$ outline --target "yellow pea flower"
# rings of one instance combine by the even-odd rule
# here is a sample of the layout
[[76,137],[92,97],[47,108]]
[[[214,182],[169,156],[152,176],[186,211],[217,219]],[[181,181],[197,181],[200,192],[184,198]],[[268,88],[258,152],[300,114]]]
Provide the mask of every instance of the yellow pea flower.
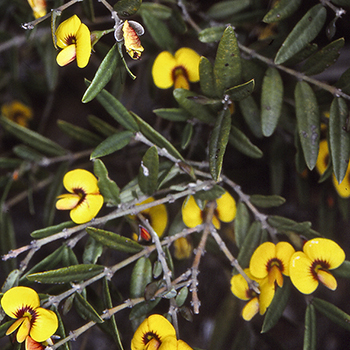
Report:
[[55,35],[57,42],[57,46],[62,49],[57,56],[56,60],[59,66],[64,66],[76,59],[78,67],[82,68],[86,67],[89,61],[91,52],[91,43],[90,32],[87,26],[81,22],[78,16],[74,15],[61,23],[56,30]]
[[37,18],[41,17],[46,15],[47,11],[46,6],[46,1],[44,0],[28,0],[28,2],[32,9],[34,17]]
[[11,102],[3,104],[1,108],[1,113],[7,118],[24,127],[28,127],[28,124],[29,120],[33,118],[33,113],[32,109],[19,101],[15,100]]
[[40,343],[45,341],[51,337],[58,328],[58,320],[56,314],[52,311],[40,307],[40,300],[38,295],[32,288],[21,286],[14,287],[5,292],[1,300],[1,305],[5,313],[12,318],[16,320],[9,328],[6,333],[7,336],[18,329],[16,337],[17,341],[21,343],[29,336],[35,341]]
[[316,238],[306,242],[303,248],[303,252],[299,251],[294,253],[291,258],[289,270],[291,280],[295,287],[303,294],[309,294],[315,291],[320,282],[333,291],[337,288],[337,284],[336,280],[329,270],[339,267],[345,260],[345,254],[342,248],[332,240],[324,238]]
[[94,218],[100,210],[103,204],[104,199],[99,190],[96,177],[91,173],[83,169],[77,169],[67,172],[63,179],[63,185],[69,193],[58,196],[58,200],[55,207],[59,210],[70,210],[70,217],[75,223],[80,224],[87,222]]
[[199,81],[199,66],[200,56],[192,49],[184,47],[176,51],[174,55],[167,51],[161,52],[155,59],[152,69],[152,74],[155,85],[159,88],[164,89],[168,89],[174,85],[174,89],[179,88],[189,89],[189,82],[195,82]]

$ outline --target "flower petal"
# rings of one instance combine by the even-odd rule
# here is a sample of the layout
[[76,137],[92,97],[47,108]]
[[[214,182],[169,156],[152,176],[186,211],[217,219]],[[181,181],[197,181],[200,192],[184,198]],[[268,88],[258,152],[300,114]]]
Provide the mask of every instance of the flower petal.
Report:
[[321,270],[322,269],[318,270],[317,275],[318,280],[328,288],[334,291],[337,287],[337,282],[333,275],[328,271],[322,270]]
[[336,190],[339,196],[343,198],[349,198],[350,196],[350,165],[349,165],[344,178],[342,182],[340,183],[338,183],[334,174],[333,175],[333,183]]
[[284,275],[289,276],[289,265],[291,256],[294,254],[295,250],[291,244],[287,242],[280,242],[276,244],[276,256],[278,260],[282,263],[279,267],[280,270]]
[[7,335],[11,334],[12,333],[19,327],[20,327],[20,326],[24,320],[24,318],[21,318],[17,320],[7,329],[6,334]]
[[168,220],[168,216],[167,212],[166,207],[164,204],[160,204],[149,209],[148,213],[150,220],[151,225],[154,230],[160,238],[162,236],[167,226]]
[[265,278],[268,274],[268,264],[270,260],[276,258],[276,250],[275,245],[271,242],[265,242],[259,246],[254,252],[251,258],[249,268],[252,275],[257,278]]
[[203,223],[202,212],[198,205],[197,204],[193,196],[189,196],[184,202],[182,208],[182,217],[184,224],[188,227],[192,228],[197,226]]
[[330,159],[329,154],[328,144],[327,140],[321,140],[319,146],[319,151],[316,163],[316,168],[319,174],[322,175],[325,171],[328,165]]
[[313,261],[323,261],[329,264],[329,269],[334,269],[340,266],[344,262],[345,258],[345,253],[341,247],[336,243],[332,240],[324,238],[317,238],[310,240],[305,243],[303,249],[304,253]]
[[175,241],[174,244],[174,257],[179,260],[185,259],[189,258],[192,252],[192,245],[186,237],[181,237]]
[[25,349],[28,350],[44,350],[45,346],[38,342],[37,342],[34,340],[29,336],[28,335],[25,341]]
[[101,194],[88,194],[82,202],[77,206],[71,210],[70,215],[72,221],[78,224],[86,223],[91,220],[97,215],[101,208],[103,204],[104,200]]
[[54,334],[58,327],[58,320],[57,315],[52,311],[40,307],[36,309],[37,315],[33,324],[30,331],[30,335],[32,339],[38,342],[44,342]]
[[24,317],[22,322],[17,332],[16,338],[19,343],[22,343],[26,338],[29,334],[31,329],[31,322],[29,318],[28,317]]
[[180,350],[192,350],[192,348],[185,342],[181,340],[178,340],[177,343],[177,349]]
[[84,193],[89,194],[99,194],[99,189],[97,185],[97,178],[90,172],[86,170],[82,169],[76,169],[66,173],[63,179],[63,184],[67,191],[74,193],[74,189],[81,189]]
[[217,210],[219,220],[223,222],[230,222],[235,218],[236,214],[236,203],[233,197],[227,192],[225,192],[222,196],[217,199],[216,200],[217,205],[216,212]]
[[91,43],[90,32],[88,28],[85,24],[82,23],[79,28],[76,34],[76,54],[77,64],[79,68],[83,68],[86,67],[89,61],[91,53]]
[[[164,339],[159,347],[160,348],[154,348],[154,350],[176,350],[178,345],[178,342],[176,336],[169,336]],[[148,346],[147,349],[148,350]],[[151,348],[149,349],[151,350]]]
[[78,16],[77,15],[73,15],[73,16],[66,20],[61,23],[58,27],[55,33],[56,38],[57,42],[57,46],[61,48],[64,48],[71,44],[71,39],[76,37],[77,32],[81,24],[81,22]]
[[167,51],[162,51],[156,58],[153,65],[152,70],[152,74],[155,85],[159,88],[163,89],[167,89],[171,87],[174,83],[172,74],[173,70],[176,66],[176,59],[171,53]]
[[259,282],[260,293],[259,298],[260,310],[260,314],[263,315],[264,314],[271,303],[275,294],[275,285],[268,282],[268,278],[265,278]]
[[59,200],[56,203],[56,209],[61,210],[70,210],[76,207],[81,199],[79,195],[75,194],[63,194],[58,197]]
[[249,301],[245,306],[242,311],[242,316],[244,320],[249,321],[258,313],[259,309],[259,301],[258,297],[255,297]]
[[76,56],[76,48],[75,44],[71,44],[59,52],[56,58],[56,61],[59,66],[64,66],[70,63],[75,60]]
[[[231,292],[238,298],[242,300],[249,300],[250,298],[250,293],[247,281],[244,278],[241,274],[235,274],[231,279]],[[243,270],[247,273],[247,269]]]
[[181,73],[177,73],[179,74],[175,74],[174,89],[181,88],[188,90],[189,90],[189,83],[185,75]]
[[298,251],[292,255],[289,270],[291,280],[293,284],[300,292],[305,294],[309,294],[315,291],[319,283],[317,279],[313,276],[312,269],[312,262],[305,253]]
[[1,300],[1,305],[5,313],[12,318],[17,318],[16,314],[18,310],[22,309],[24,307],[30,308],[34,310],[40,306],[40,302],[39,297],[35,290],[31,289],[32,288],[21,286],[17,286],[19,287],[14,287],[8,290],[3,296]]
[[193,50],[189,48],[184,47],[176,51],[175,56],[176,61],[178,66],[181,66],[185,68],[190,82],[195,82],[199,81],[199,69],[200,55]]

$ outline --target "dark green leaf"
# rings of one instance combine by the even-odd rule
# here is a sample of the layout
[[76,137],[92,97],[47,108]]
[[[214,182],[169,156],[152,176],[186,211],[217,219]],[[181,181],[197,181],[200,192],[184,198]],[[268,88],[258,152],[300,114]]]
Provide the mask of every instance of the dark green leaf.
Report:
[[98,242],[90,236],[89,236],[84,248],[83,257],[83,263],[86,264],[96,264],[96,263],[98,259],[102,254],[103,250],[103,245],[99,242]]
[[0,168],[16,168],[20,166],[22,162],[23,161],[18,159],[12,158],[0,157]]
[[320,117],[318,105],[315,95],[311,87],[306,82],[302,81],[297,83],[295,90],[296,118],[297,117],[298,130],[305,160],[308,167],[311,171],[315,166],[318,155],[320,135]]
[[226,149],[229,138],[231,126],[231,115],[228,108],[221,111],[218,116],[215,123],[214,128],[210,137],[209,144],[209,167],[212,178],[216,181],[219,181],[222,167],[223,159]]
[[255,81],[256,80],[252,79],[251,80],[247,82],[240,85],[238,85],[229,89],[225,91],[225,94],[229,95],[230,99],[233,101],[239,101],[243,100],[249,96],[250,95],[251,95],[254,90],[255,85]]
[[88,121],[98,132],[107,137],[108,137],[117,133],[120,132],[120,131],[109,124],[103,120],[93,115],[89,115],[88,117]]
[[123,131],[116,134],[114,134],[110,136],[99,144],[94,150],[91,154],[90,158],[91,160],[93,159],[102,157],[108,155],[117,151],[123,148],[128,145],[134,135],[133,132],[129,131]]
[[145,292],[145,289],[148,284],[152,282],[152,265],[149,259],[145,257],[141,257],[136,263],[134,267],[131,275],[130,294],[130,298],[138,298],[143,296]]
[[114,5],[114,9],[118,14],[119,16],[128,17],[134,15],[139,9],[142,3],[142,0],[118,0],[118,2]]
[[261,195],[255,194],[250,196],[250,200],[253,205],[263,208],[276,207],[277,207],[285,203],[286,200],[282,197],[277,195]]
[[5,130],[13,135],[29,146],[47,155],[52,156],[58,156],[66,154],[66,150],[56,143],[34,131],[24,127],[2,116],[0,118],[0,123],[4,128]]
[[34,149],[30,147],[23,144],[22,144],[15,146],[13,149],[14,154],[23,159],[28,161],[35,162],[39,162],[44,160],[45,156]]
[[184,302],[185,302],[188,295],[188,288],[185,286],[179,291],[176,297],[176,303],[178,307],[179,307],[183,306]]
[[236,217],[235,218],[234,222],[235,242],[238,248],[240,248],[243,243],[246,236],[247,235],[250,223],[250,219],[249,212],[246,205],[242,202],[240,201],[237,205]]
[[5,336],[7,331],[11,325],[15,322],[15,320],[11,320],[6,322],[1,325],[0,326],[0,338],[4,337]]
[[305,316],[305,326],[304,337],[303,350],[316,350],[317,341],[316,334],[316,315],[315,308],[312,304],[308,304],[306,309]]
[[[61,318],[60,314],[55,306],[53,306],[51,307],[56,314],[58,319],[58,328],[56,332],[54,333],[56,334],[62,339],[64,339],[66,336],[65,326],[64,325]],[[71,350],[70,342],[69,341],[60,346],[60,350]]]
[[347,171],[350,154],[350,133],[346,129],[346,125],[348,121],[349,117],[349,113],[347,105],[344,99],[340,98],[334,98],[330,108],[329,125],[329,140],[330,150],[334,174],[338,183],[341,183],[343,180]]
[[350,5],[350,0],[332,0],[332,3],[337,4],[335,5],[349,7]]
[[263,22],[267,23],[271,23],[279,21],[289,17],[298,9],[302,1],[303,0],[279,0],[281,1],[276,1],[270,11],[264,16],[263,21]]
[[92,321],[96,323],[102,323],[104,322],[97,312],[87,300],[79,293],[75,293],[74,304],[74,306],[77,311],[82,318],[86,320]]
[[157,149],[154,145],[148,149],[142,159],[141,165],[139,169],[138,178],[139,185],[142,192],[148,195],[152,195],[157,188],[157,184],[159,168],[159,159]]
[[246,98],[240,101],[239,102],[239,106],[245,120],[251,131],[255,137],[260,138],[263,136],[262,133],[261,119],[260,112],[259,108],[253,97],[251,95]]
[[312,41],[318,34],[324,25],[326,20],[327,12],[325,8],[321,3],[312,7],[295,26],[287,37],[279,50],[276,55],[275,60],[275,64],[282,64],[305,47],[308,43]]
[[281,114],[283,98],[283,82],[281,77],[277,69],[273,67],[269,67],[266,72],[263,81],[261,97],[261,117],[262,131],[263,135],[268,137],[272,135],[276,127]]
[[156,109],[152,111],[157,115],[167,120],[179,122],[183,122],[186,121],[192,117],[183,109],[181,108],[162,108],[160,109]]
[[130,320],[134,320],[141,317],[146,315],[155,308],[162,298],[156,298],[153,300],[142,302],[134,306],[131,311],[129,317]]
[[172,9],[167,6],[163,5],[159,3],[143,2],[141,5],[139,14],[140,13],[141,15],[143,11],[145,11],[157,18],[165,20],[170,18],[172,14]]
[[[101,91],[110,80],[117,66],[117,61],[121,59],[119,54],[117,50],[117,44],[114,44],[102,61],[91,83],[85,92],[82,98],[82,102],[86,103],[90,101],[95,98],[97,94]],[[121,2],[126,0],[120,0],[115,6]]]
[[[215,82],[213,72],[213,67],[210,61],[205,57],[201,57],[200,59],[199,66],[200,86],[202,91],[204,95],[210,97],[214,97],[216,96],[215,89]],[[221,38],[222,34],[220,37]]]
[[251,4],[250,0],[232,0],[230,1],[222,1],[217,3],[210,7],[206,14],[209,17],[213,19],[218,20],[231,16],[243,10],[251,5]]
[[91,278],[103,272],[104,270],[104,266],[95,265],[91,264],[78,264],[53,270],[31,274],[26,276],[29,281],[35,281],[41,283],[50,283],[48,284],[64,283],[77,282]]
[[65,222],[55,225],[36,230],[31,233],[31,237],[38,239],[50,236],[54,234],[62,231],[65,229],[72,227],[76,225],[73,221],[69,221]]
[[241,80],[241,62],[240,53],[235,32],[231,26],[228,26],[225,30],[223,35],[219,43],[217,51],[213,70],[216,89],[216,94],[219,96],[223,96],[224,91],[239,84]]
[[143,246],[136,242],[124,236],[122,236],[113,232],[95,228],[89,226],[86,230],[88,234],[92,236],[95,240],[99,242],[105,246],[112,249],[129,253],[136,253],[143,250]]
[[[1,288],[1,293],[4,293],[13,287],[18,285],[19,278],[21,274],[21,271],[17,269],[11,271],[7,277]],[[2,319],[2,317],[1,312],[0,314],[0,323]]]
[[181,149],[186,149],[192,139],[193,130],[193,126],[191,123],[187,123],[184,128],[183,131],[183,133],[181,139]]
[[261,158],[263,155],[262,151],[256,146],[251,143],[251,142],[245,134],[240,130],[234,126],[232,124],[229,139],[230,144],[231,144],[242,153],[252,158]]
[[337,277],[348,278],[350,278],[350,261],[346,260],[345,260],[342,265],[341,265],[337,268],[332,270],[332,274]]
[[226,192],[222,187],[218,185],[214,185],[211,189],[207,190],[203,190],[199,191],[193,195],[195,199],[203,202],[206,201],[211,201],[216,199],[220,197]]
[[198,37],[199,41],[203,42],[204,43],[211,43],[220,40],[226,27],[227,26],[213,26],[215,27],[210,27],[203,30],[199,32]]

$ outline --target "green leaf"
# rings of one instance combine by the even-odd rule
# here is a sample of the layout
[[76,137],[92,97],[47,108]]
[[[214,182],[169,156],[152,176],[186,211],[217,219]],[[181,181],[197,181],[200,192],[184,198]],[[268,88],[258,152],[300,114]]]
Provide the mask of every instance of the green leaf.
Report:
[[263,134],[262,135],[261,117],[259,108],[253,97],[251,95],[246,98],[240,101],[239,102],[239,106],[242,113],[245,121],[249,127],[254,136],[258,138],[262,138]]
[[211,43],[220,40],[226,27],[227,26],[216,26],[212,27],[206,28],[205,29],[199,32],[198,37],[199,41],[203,42],[204,43]]
[[308,75],[315,75],[321,73],[326,69],[335,63],[338,58],[340,54],[339,50],[343,47],[345,42],[344,38],[340,38],[332,42],[316,53],[311,56],[305,63],[302,67],[301,71]]
[[182,307],[185,302],[187,298],[188,294],[188,289],[185,285],[185,287],[181,288],[176,297],[176,303],[178,307]]
[[302,81],[297,83],[295,90],[295,99],[298,130],[306,164],[311,171],[315,166],[318,155],[320,135],[320,117],[318,105],[315,95],[311,87],[305,82]]
[[47,155],[52,156],[58,156],[66,154],[67,152],[66,150],[56,143],[34,131],[24,127],[2,116],[0,118],[0,123],[4,128],[5,130],[13,135],[29,146]]
[[143,2],[141,5],[139,14],[140,13],[141,15],[143,11],[145,11],[157,18],[165,20],[170,18],[172,14],[172,9],[167,6],[157,3]]
[[335,277],[350,278],[350,261],[346,260],[337,268],[332,270],[332,273]]
[[77,282],[89,279],[103,272],[104,270],[104,266],[97,265],[91,264],[79,264],[43,272],[29,274],[25,277],[30,281],[33,281],[41,283],[46,283],[50,284],[63,283]]
[[[9,273],[9,274],[6,278],[1,288],[1,293],[4,293],[13,287],[18,285],[19,278],[21,274],[21,271],[17,269],[14,270]],[[2,316],[0,313],[0,323],[2,319]]]
[[22,162],[22,160],[13,158],[1,157],[0,158],[0,168],[7,168],[14,169],[20,166]]
[[[91,83],[85,92],[82,98],[82,102],[86,103],[94,99],[96,96],[105,86],[110,80],[117,66],[117,62],[121,59],[119,54],[117,50],[117,44],[115,43],[104,58],[99,67]],[[120,0],[115,6],[121,2],[126,0]]]
[[306,309],[305,316],[305,326],[304,337],[303,350],[316,350],[317,346],[316,327],[316,314],[314,305],[310,304],[308,304]]
[[350,331],[350,315],[346,313],[334,305],[333,304],[321,299],[317,298],[313,298],[312,303],[312,305],[314,305],[316,309],[328,318],[333,322],[349,331]]
[[226,18],[235,14],[245,9],[251,5],[251,1],[249,0],[233,0],[229,1],[222,1],[217,3],[210,7],[206,14],[209,17],[213,19],[218,20]]
[[94,172],[98,179],[98,186],[103,197],[104,197],[104,201],[112,205],[116,206],[121,202],[119,197],[120,191],[118,185],[114,181],[110,179],[108,175],[108,171],[103,162],[99,159],[95,159],[94,164]]
[[119,16],[128,17],[134,15],[139,9],[142,3],[142,0],[118,0],[118,2],[113,6],[114,10],[118,13]]
[[148,149],[142,159],[141,165],[139,169],[138,178],[139,185],[142,192],[148,195],[152,195],[157,188],[157,184],[159,168],[159,160],[157,148],[154,146]]
[[75,293],[74,304],[74,306],[77,311],[82,318],[86,320],[92,321],[96,323],[103,323],[104,321],[97,312],[87,300],[79,293]]
[[285,277],[283,283],[283,288],[277,287],[274,297],[270,305],[267,310],[261,332],[265,333],[274,327],[282,315],[287,305],[288,301],[291,291],[291,282]]
[[96,263],[98,259],[102,254],[103,250],[103,245],[99,242],[98,242],[90,236],[89,236],[84,248],[83,257],[83,263],[86,264],[96,264]]
[[267,137],[272,135],[276,127],[281,114],[283,98],[283,82],[281,77],[277,69],[273,67],[269,67],[266,72],[263,81],[261,97],[261,117],[262,131],[263,135]]
[[97,96],[96,98],[111,116],[121,125],[128,130],[135,132],[139,131],[137,124],[134,119],[123,105],[110,93],[103,89]]
[[321,3],[312,7],[295,26],[287,37],[279,50],[276,55],[275,60],[275,64],[282,64],[290,58],[301,50],[318,35],[324,24],[326,20],[327,12],[325,8]]
[[102,157],[108,155],[117,151],[123,148],[128,145],[134,135],[134,133],[130,131],[124,131],[116,133],[110,136],[99,144],[94,150],[91,154],[90,157],[91,161],[93,159]]
[[117,133],[120,132],[118,129],[112,126],[103,120],[93,115],[89,115],[88,117],[88,121],[98,132],[107,137],[108,137]]
[[156,109],[152,111],[158,116],[164,119],[177,122],[184,122],[191,118],[191,117],[184,109],[180,108],[163,108],[159,109]]
[[202,202],[206,201],[210,201],[215,200],[220,197],[226,192],[225,189],[218,185],[214,185],[213,187],[207,190],[202,190],[197,192],[193,195],[196,201],[198,201],[197,200]]
[[279,0],[281,1],[276,1],[270,11],[264,16],[263,21],[263,22],[267,23],[271,23],[279,21],[289,17],[298,9],[302,1],[303,0]]
[[252,158],[261,158],[263,155],[263,153],[257,146],[253,145],[246,135],[240,130],[234,126],[232,124],[229,138],[229,142],[237,149],[242,153]]
[[237,40],[236,35],[232,27],[228,26],[225,30],[223,35],[219,43],[217,51],[213,70],[214,78],[216,89],[216,94],[219,96],[223,96],[224,91],[239,84],[241,79],[241,62],[240,53]]
[[143,246],[133,240],[110,231],[99,229],[92,227],[87,227],[86,230],[88,234],[92,236],[95,240],[99,242],[105,246],[112,249],[129,253],[136,253],[143,250]]
[[143,296],[145,292],[145,289],[148,284],[152,282],[152,265],[150,259],[145,257],[141,257],[136,263],[134,267],[131,275],[130,294],[130,298],[138,298]]
[[199,66],[200,86],[203,93],[205,95],[209,97],[214,97],[216,96],[215,89],[215,82],[213,72],[213,67],[210,61],[205,57],[201,57],[200,59]]
[[44,229],[39,229],[34,231],[30,234],[32,238],[37,239],[44,238],[52,235],[62,231],[65,229],[70,228],[76,225],[73,221],[68,221],[59,224],[43,228]]
[[248,232],[249,227],[250,223],[250,217],[249,212],[246,205],[242,202],[240,201],[237,205],[236,218],[235,216],[234,224],[235,242],[238,248],[241,248],[242,245]]
[[214,115],[210,112],[209,108],[204,105],[199,104],[192,98],[198,94],[185,89],[179,88],[173,91],[173,95],[176,100],[181,107],[189,113],[195,118],[205,123],[213,123],[214,119]]
[[344,93],[349,94],[350,94],[350,68],[348,68],[341,76],[336,84],[336,87],[342,90]]
[[162,298],[156,298],[153,300],[142,302],[134,306],[131,310],[129,317],[130,320],[134,320],[141,317],[146,315],[155,308]]
[[32,162],[40,162],[44,160],[45,156],[32,148],[23,144],[21,144],[14,147],[13,146],[13,150],[14,154],[23,159]]
[[229,95],[229,96],[232,101],[239,101],[243,100],[249,96],[251,95],[254,90],[255,85],[255,81],[256,80],[252,79],[247,82],[240,85],[235,86],[225,91],[225,94]]
[[183,133],[181,139],[181,149],[186,149],[192,139],[193,131],[193,124],[189,123],[187,123],[184,128],[183,131]]
[[349,113],[347,105],[344,99],[335,97],[331,105],[329,120],[329,139],[330,151],[333,167],[333,171],[337,181],[340,183],[342,182],[345,176],[347,171],[350,154],[350,133],[346,129],[346,125],[349,117]]
[[221,111],[218,116],[215,123],[214,128],[210,137],[209,144],[209,167],[212,178],[216,181],[219,181],[222,167],[223,159],[226,149],[229,138],[231,126],[231,115],[228,108]]
[[280,206],[286,202],[286,201],[283,197],[276,195],[261,195],[255,194],[250,196],[250,200],[253,205],[263,208],[277,207]]
[[[51,307],[56,314],[58,319],[58,328],[56,332],[55,333],[61,338],[59,339],[64,339],[66,336],[65,325],[64,325],[59,312],[58,311],[56,306],[54,305]],[[60,346],[60,350],[71,350],[70,342],[69,341]]]

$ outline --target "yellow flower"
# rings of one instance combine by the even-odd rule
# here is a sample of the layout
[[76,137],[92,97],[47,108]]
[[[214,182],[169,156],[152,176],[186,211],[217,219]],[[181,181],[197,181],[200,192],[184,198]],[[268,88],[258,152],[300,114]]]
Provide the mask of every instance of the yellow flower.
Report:
[[28,2],[31,7],[32,8],[34,17],[37,18],[41,17],[46,15],[47,11],[46,8],[46,1],[44,0],[28,0]]
[[52,311],[40,307],[40,300],[38,295],[32,288],[20,286],[18,287],[13,287],[4,294],[1,300],[1,305],[5,313],[12,318],[17,320],[9,327],[6,333],[7,336],[18,329],[16,338],[19,343],[21,343],[29,336],[35,341],[40,343],[45,341],[52,336],[58,327],[58,320],[56,314]]
[[345,260],[345,254],[342,248],[332,240],[324,238],[316,238],[306,242],[303,248],[303,252],[299,251],[294,253],[291,258],[290,267],[290,278],[295,287],[302,293],[309,294],[315,291],[320,281],[323,284],[329,289],[334,290],[337,288],[337,284],[336,280],[329,270],[339,267]]
[[164,317],[157,314],[153,314],[144,320],[140,325],[134,334],[131,343],[131,350],[191,350],[192,348],[187,345],[188,344],[181,340],[177,340],[175,330],[171,323]]
[[242,316],[244,320],[248,321],[252,319],[259,311],[262,316],[270,304],[274,296],[275,290],[273,285],[269,283],[267,278],[261,279],[257,279],[253,277],[248,268],[244,270],[248,277],[255,281],[259,283],[260,295],[256,294],[253,290],[249,289],[248,283],[241,274],[234,275],[231,279],[231,290],[234,295],[238,298],[242,300],[248,301],[242,311]]
[[115,30],[115,37],[118,42],[124,40],[124,45],[128,54],[129,54],[132,59],[140,59],[141,55],[144,50],[141,44],[139,36],[144,35],[144,29],[141,24],[135,21],[125,21],[117,26]]
[[25,342],[25,349],[28,350],[43,350],[45,349],[47,345],[53,345],[51,338],[48,338],[46,341],[42,342],[38,342],[34,340],[29,336],[27,336]]
[[100,194],[96,177],[91,173],[83,169],[76,169],[66,173],[63,179],[63,185],[70,194],[63,194],[58,197],[59,199],[56,203],[56,208],[59,210],[70,210],[70,217],[75,223],[80,224],[87,222],[94,218],[100,210],[103,204],[103,196]]
[[186,237],[179,237],[174,243],[174,257],[179,260],[185,259],[189,258],[192,252],[192,245]]
[[276,282],[279,287],[283,287],[283,275],[289,276],[289,263],[291,257],[295,251],[292,245],[287,242],[280,242],[275,245],[274,243],[270,242],[263,242],[254,252],[251,258],[250,263],[249,269],[251,274],[256,278],[262,279],[268,277],[268,283],[274,286]]
[[165,51],[161,52],[155,59],[152,69],[152,74],[155,85],[159,88],[164,89],[168,89],[174,85],[174,89],[179,88],[189,89],[189,82],[195,82],[199,81],[199,66],[200,56],[192,49],[184,47],[177,50],[174,56],[169,52]]
[[[212,222],[216,229],[219,229],[221,226],[220,221],[225,222],[231,222],[235,218],[236,214],[236,205],[235,201],[231,195],[226,191],[222,196],[216,199],[216,207],[212,221]],[[182,206],[182,217],[184,224],[188,227],[192,228],[197,226],[203,223],[205,219],[206,214],[206,210],[201,210],[193,196],[189,196],[184,202]]]
[[[162,236],[167,226],[168,220],[168,216],[165,204],[161,204],[141,211],[141,214],[147,219],[149,223],[160,238]],[[150,240],[150,234],[144,227],[140,226],[140,233],[143,239]],[[155,199],[152,197],[150,197],[137,205],[141,205],[153,202]],[[130,217],[135,220],[137,216],[133,215]],[[146,238],[149,234],[149,239]]]
[[2,105],[1,109],[1,113],[7,118],[13,121],[22,126],[27,127],[28,127],[28,121],[33,118],[33,113],[32,109],[20,102],[16,100],[15,100],[10,103],[6,103]]
[[59,66],[64,66],[76,59],[79,68],[84,68],[88,63],[90,58],[91,50],[91,45],[90,32],[87,26],[81,22],[78,16],[74,15],[73,16],[61,23],[57,29],[55,33],[57,41],[57,46],[62,49],[57,56],[56,60]]

